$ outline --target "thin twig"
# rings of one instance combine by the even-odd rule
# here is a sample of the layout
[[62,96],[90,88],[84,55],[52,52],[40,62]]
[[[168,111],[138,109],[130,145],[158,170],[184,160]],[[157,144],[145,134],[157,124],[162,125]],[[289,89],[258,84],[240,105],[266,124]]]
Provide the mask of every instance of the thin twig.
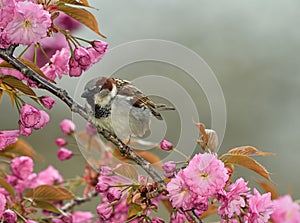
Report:
[[98,192],[94,191],[89,192],[87,195],[86,195],[82,197],[77,197],[64,205],[64,206],[60,208],[61,210],[65,212],[70,210],[74,207],[81,204],[91,200],[92,198],[97,196],[98,194]]
[[[121,154],[132,160],[137,164],[141,166],[158,185],[158,193],[165,190],[166,184],[158,173],[150,163],[144,159],[138,154],[130,147],[122,142],[119,138],[107,131],[103,129],[94,121],[95,119],[88,114],[85,109],[74,100],[67,92],[67,91],[54,85],[41,76],[32,69],[24,64],[13,56],[13,53],[17,45],[12,45],[7,49],[0,49],[0,57],[9,63],[18,70],[24,75],[35,83],[40,88],[48,91],[62,100],[69,107],[71,111],[80,115],[86,120],[96,126],[98,133],[102,135],[106,139],[116,145],[119,150]],[[196,223],[200,223],[202,222],[196,214],[192,212],[190,215]]]

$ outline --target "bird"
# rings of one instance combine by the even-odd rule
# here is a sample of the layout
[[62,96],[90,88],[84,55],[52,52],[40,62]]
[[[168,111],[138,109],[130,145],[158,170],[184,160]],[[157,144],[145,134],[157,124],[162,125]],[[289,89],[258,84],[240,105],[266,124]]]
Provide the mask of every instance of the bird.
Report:
[[95,123],[104,129],[115,135],[121,139],[129,139],[133,137],[143,138],[150,129],[150,117],[153,116],[159,120],[163,120],[163,119],[159,111],[166,110],[176,110],[172,107],[168,107],[162,104],[156,104],[147,96],[129,81],[117,78],[105,77],[98,77],[89,81],[85,86],[81,97],[86,99],[85,108],[90,115],[95,118]]

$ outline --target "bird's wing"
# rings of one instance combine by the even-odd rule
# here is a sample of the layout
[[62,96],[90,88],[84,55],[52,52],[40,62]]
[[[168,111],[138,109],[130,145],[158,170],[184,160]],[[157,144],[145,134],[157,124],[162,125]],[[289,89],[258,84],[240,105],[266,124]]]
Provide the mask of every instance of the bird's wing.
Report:
[[162,120],[162,116],[160,114],[157,110],[157,108],[154,102],[148,97],[142,93],[139,89],[132,85],[129,81],[125,81],[120,79],[113,79],[117,82],[118,95],[127,97],[132,105],[139,108],[144,109],[149,109],[151,112],[157,119]]

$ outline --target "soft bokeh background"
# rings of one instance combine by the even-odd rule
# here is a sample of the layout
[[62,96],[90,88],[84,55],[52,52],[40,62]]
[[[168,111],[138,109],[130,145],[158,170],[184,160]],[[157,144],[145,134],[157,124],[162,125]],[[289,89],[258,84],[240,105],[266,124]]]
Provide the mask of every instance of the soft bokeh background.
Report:
[[[300,188],[299,165],[300,151],[299,147],[300,105],[299,95],[300,77],[299,73],[300,43],[299,23],[300,19],[300,3],[295,0],[267,0],[263,1],[257,0],[202,1],[196,0],[179,1],[179,0],[150,1],[133,0],[129,2],[121,0],[103,1],[90,1],[99,11],[93,10],[99,21],[100,29],[106,36],[111,48],[120,44],[133,40],[154,38],[175,41],[193,50],[203,58],[214,71],[223,90],[226,101],[227,111],[227,125],[225,137],[219,153],[224,153],[227,149],[242,145],[252,145],[262,150],[276,153],[276,156],[258,159],[272,174],[273,179],[280,193],[291,193],[296,199],[300,198],[298,189]],[[55,155],[56,147],[54,143],[55,137],[60,136],[58,124],[61,119],[72,116],[64,104],[58,103],[51,112],[53,122],[43,130],[35,133],[28,139],[36,149],[40,151],[46,158],[46,162],[38,164],[37,168],[45,168],[50,162],[58,168],[66,170],[64,175],[73,174],[81,174],[84,161],[80,156],[63,164],[58,161]],[[6,97],[0,106],[1,118],[1,129],[8,128],[12,129],[16,128],[18,117],[10,106],[9,102]],[[210,112],[206,101],[201,97],[196,103],[201,114],[200,119],[209,126],[210,120]],[[125,73],[130,73],[135,77],[151,68],[151,63],[124,68]],[[77,83],[76,79],[65,78],[58,83],[70,92],[74,93],[74,87]],[[239,167],[237,174],[247,174],[247,180],[262,180],[256,175]],[[96,35],[84,28],[81,34],[90,39],[97,38]],[[191,88],[189,92],[197,94],[199,90]],[[174,73],[174,78],[181,78],[178,74]],[[192,125],[190,131],[195,131]]]

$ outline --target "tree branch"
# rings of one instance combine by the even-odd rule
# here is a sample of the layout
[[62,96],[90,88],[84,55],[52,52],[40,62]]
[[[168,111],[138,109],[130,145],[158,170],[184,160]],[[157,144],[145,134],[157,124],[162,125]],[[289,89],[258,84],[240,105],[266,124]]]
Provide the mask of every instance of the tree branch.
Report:
[[[88,114],[83,107],[76,102],[67,92],[67,91],[54,85],[41,76],[32,69],[24,64],[13,56],[14,49],[18,46],[12,45],[7,49],[0,49],[0,57],[6,61],[18,70],[24,75],[31,80],[40,88],[46,90],[59,98],[69,107],[71,111],[80,115],[86,120],[96,126],[98,133],[102,135],[105,139],[113,143],[119,149],[120,153],[133,161],[144,169],[154,181],[158,183],[158,192],[165,191],[166,184],[158,173],[150,163],[144,159],[138,154],[130,147],[124,143],[117,137],[109,132],[103,129],[94,121],[95,119]],[[191,215],[195,222],[200,223],[202,222],[195,213]]]

